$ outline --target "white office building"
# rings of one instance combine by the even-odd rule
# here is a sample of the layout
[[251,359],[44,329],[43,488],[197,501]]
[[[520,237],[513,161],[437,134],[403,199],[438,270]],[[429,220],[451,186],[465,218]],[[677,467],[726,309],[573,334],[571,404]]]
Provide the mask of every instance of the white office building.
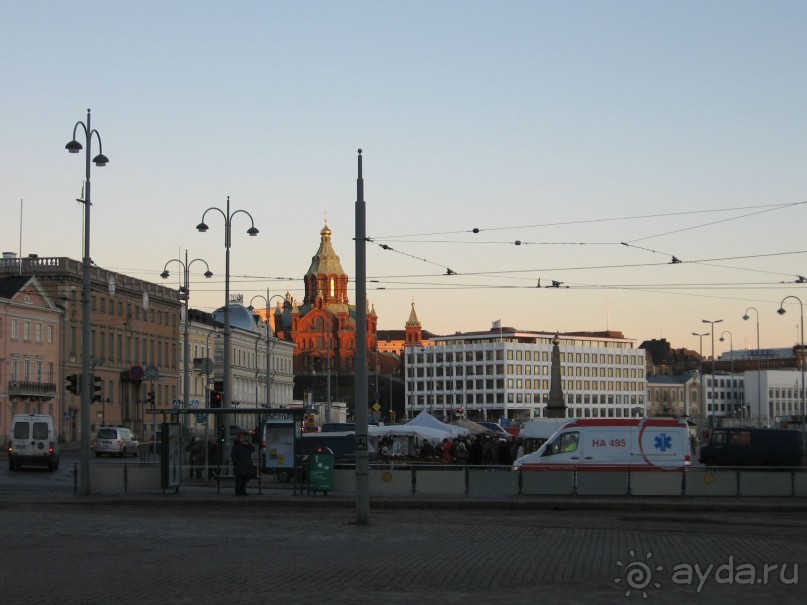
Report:
[[441,419],[463,416],[478,420],[498,420],[505,418],[518,422],[545,415],[549,398],[553,339],[559,339],[561,385],[568,417],[619,418],[645,415],[646,394],[646,352],[642,349],[635,349],[633,340],[620,337],[574,333],[565,334],[525,331],[504,328],[483,332],[460,333],[448,336],[433,336],[425,347],[418,343],[409,344],[405,351],[406,395],[406,415],[411,418],[424,409]]

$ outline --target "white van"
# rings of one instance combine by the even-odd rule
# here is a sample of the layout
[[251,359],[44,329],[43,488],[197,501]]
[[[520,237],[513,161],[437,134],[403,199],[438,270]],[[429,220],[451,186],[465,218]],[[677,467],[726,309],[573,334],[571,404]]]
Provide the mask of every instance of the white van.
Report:
[[531,471],[560,470],[600,470],[613,471],[658,470],[679,470],[691,464],[691,459],[688,429],[685,421],[672,419],[627,419],[572,419],[560,429],[537,451],[522,457],[514,462],[514,470]]
[[22,466],[46,466],[50,472],[56,470],[59,464],[59,446],[53,419],[50,415],[34,414],[21,414],[13,416],[7,448],[8,452],[9,470],[17,470]]

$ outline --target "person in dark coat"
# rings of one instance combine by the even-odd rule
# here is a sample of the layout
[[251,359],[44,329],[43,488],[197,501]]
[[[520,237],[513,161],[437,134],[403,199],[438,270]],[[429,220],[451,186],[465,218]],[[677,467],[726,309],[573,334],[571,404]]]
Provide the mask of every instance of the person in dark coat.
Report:
[[246,485],[250,478],[252,470],[252,457],[251,455],[254,450],[254,446],[245,440],[246,432],[240,432],[233,444],[230,455],[233,467],[233,473],[235,477],[235,496],[246,495]]

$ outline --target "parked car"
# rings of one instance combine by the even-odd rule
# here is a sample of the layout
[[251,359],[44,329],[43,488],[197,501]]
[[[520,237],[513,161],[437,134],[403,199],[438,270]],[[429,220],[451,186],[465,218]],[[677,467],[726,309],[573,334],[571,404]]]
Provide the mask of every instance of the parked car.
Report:
[[45,466],[50,471],[57,470],[59,463],[59,444],[53,419],[50,415],[38,414],[17,414],[12,419],[11,430],[7,446],[9,469],[13,471],[18,469],[22,466]]
[[94,446],[96,458],[101,456],[101,454],[116,455],[123,457],[127,455],[138,456],[138,451],[139,443],[130,429],[122,427],[102,427],[98,429]]

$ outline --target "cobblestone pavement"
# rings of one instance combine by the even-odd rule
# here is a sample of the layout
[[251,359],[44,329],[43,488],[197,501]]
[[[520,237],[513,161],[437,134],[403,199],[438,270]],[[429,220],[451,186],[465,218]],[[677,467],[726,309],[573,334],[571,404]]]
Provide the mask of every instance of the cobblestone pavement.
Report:
[[[624,510],[554,511],[550,510],[436,509],[425,503],[409,508],[371,509],[369,525],[357,525],[355,508],[344,506],[313,506],[261,497],[241,499],[177,500],[167,507],[156,501],[69,499],[42,503],[0,499],[0,539],[3,545],[2,602],[11,604],[42,603],[287,603],[374,604],[599,603],[803,603],[807,558],[807,520],[802,512],[648,512]],[[780,565],[777,569],[763,578],[764,566]]]

